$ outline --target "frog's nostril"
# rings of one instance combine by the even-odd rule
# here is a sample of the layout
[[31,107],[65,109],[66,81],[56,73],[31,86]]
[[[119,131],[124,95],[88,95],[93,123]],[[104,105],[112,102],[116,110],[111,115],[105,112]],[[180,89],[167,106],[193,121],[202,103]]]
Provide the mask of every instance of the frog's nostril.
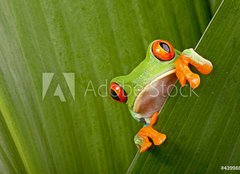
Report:
[[118,84],[114,82],[113,81],[110,85],[110,90],[109,92],[111,97],[115,100],[121,102],[126,102],[127,100],[127,95],[124,89]]

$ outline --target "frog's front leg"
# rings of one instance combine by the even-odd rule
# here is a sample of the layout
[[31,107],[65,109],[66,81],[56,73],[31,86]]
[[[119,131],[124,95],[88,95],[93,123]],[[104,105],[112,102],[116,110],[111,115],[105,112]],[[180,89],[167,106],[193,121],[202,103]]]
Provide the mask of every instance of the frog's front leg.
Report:
[[149,137],[151,139],[154,144],[154,145],[158,145],[162,144],[165,140],[166,139],[166,135],[158,132],[153,128],[153,124],[154,125],[156,121],[158,116],[158,112],[155,112],[151,118],[150,124],[145,126],[139,130],[139,131],[135,137],[134,140],[136,145],[140,148],[140,152],[144,152],[153,144],[149,141]]
[[181,85],[183,86],[186,84],[186,80],[189,82],[190,86],[194,89],[198,87],[200,83],[200,79],[199,75],[192,72],[189,67],[189,63],[195,67],[196,67],[197,70],[203,74],[209,74],[212,70],[213,67],[211,62],[207,60],[202,57],[191,48],[192,49],[187,49],[183,51],[181,55],[175,62],[176,74],[178,78]]

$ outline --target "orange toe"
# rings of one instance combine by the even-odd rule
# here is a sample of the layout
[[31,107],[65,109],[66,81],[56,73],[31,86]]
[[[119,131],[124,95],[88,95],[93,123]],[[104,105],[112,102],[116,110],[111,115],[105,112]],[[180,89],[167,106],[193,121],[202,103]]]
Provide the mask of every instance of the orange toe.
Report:
[[191,60],[183,55],[181,55],[175,62],[176,74],[178,79],[182,87],[183,86],[187,83],[185,82],[188,81],[190,85],[193,89],[197,88],[200,84],[200,79],[199,75],[196,74],[191,71],[189,67],[189,60]]
[[163,143],[166,139],[166,135],[161,133],[160,133],[150,126],[146,126],[144,127],[138,132],[138,136],[141,137],[142,141],[142,143],[140,151],[142,152],[147,150],[152,144],[150,144],[149,139],[149,138],[153,141],[154,145],[159,145]]
[[207,75],[205,74],[209,74],[212,70],[213,68],[212,64],[208,63],[207,64],[203,64],[205,65],[199,67],[198,69],[201,73]]
[[186,79],[184,75],[181,71],[176,71],[176,75],[179,80],[180,83],[182,87],[185,86],[186,82]]
[[186,57],[185,59],[187,59],[187,61],[197,69],[200,73],[205,74],[205,75],[210,73],[212,71],[213,67],[212,63],[209,61],[205,59],[203,59],[204,61],[200,63],[197,62],[192,59]]
[[141,146],[140,151],[141,153],[146,151],[150,148],[152,144],[148,139],[147,137],[147,140],[143,140],[143,142]]
[[161,145],[166,139],[166,135],[161,133],[158,133],[157,136],[152,137],[152,138],[154,145]]
[[200,84],[200,79],[199,75],[192,73],[188,78],[187,76],[187,80],[188,80],[190,85],[193,89],[197,88]]

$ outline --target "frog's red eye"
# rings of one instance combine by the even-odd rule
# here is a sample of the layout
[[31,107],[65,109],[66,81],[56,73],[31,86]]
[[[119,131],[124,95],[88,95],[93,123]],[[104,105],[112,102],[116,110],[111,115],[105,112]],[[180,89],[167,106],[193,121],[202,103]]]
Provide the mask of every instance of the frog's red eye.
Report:
[[157,40],[153,43],[152,47],[152,51],[155,57],[163,61],[167,61],[173,59],[174,57],[174,47],[168,42],[164,40]]
[[113,81],[110,85],[110,91],[109,91],[112,98],[117,101],[122,102],[123,102],[123,103],[127,101],[127,95],[123,88],[118,84],[114,82]]

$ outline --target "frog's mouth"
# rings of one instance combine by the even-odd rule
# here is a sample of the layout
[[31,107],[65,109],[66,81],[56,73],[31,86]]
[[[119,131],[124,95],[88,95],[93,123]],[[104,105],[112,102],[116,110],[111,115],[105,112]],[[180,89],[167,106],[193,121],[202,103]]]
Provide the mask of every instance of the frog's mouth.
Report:
[[135,100],[133,108],[133,112],[137,113],[137,117],[142,118],[146,118],[144,119],[151,117],[155,112],[159,112],[169,95],[177,80],[177,78],[175,74],[175,69],[174,69],[158,75],[151,83],[147,84],[144,88],[139,94]]

